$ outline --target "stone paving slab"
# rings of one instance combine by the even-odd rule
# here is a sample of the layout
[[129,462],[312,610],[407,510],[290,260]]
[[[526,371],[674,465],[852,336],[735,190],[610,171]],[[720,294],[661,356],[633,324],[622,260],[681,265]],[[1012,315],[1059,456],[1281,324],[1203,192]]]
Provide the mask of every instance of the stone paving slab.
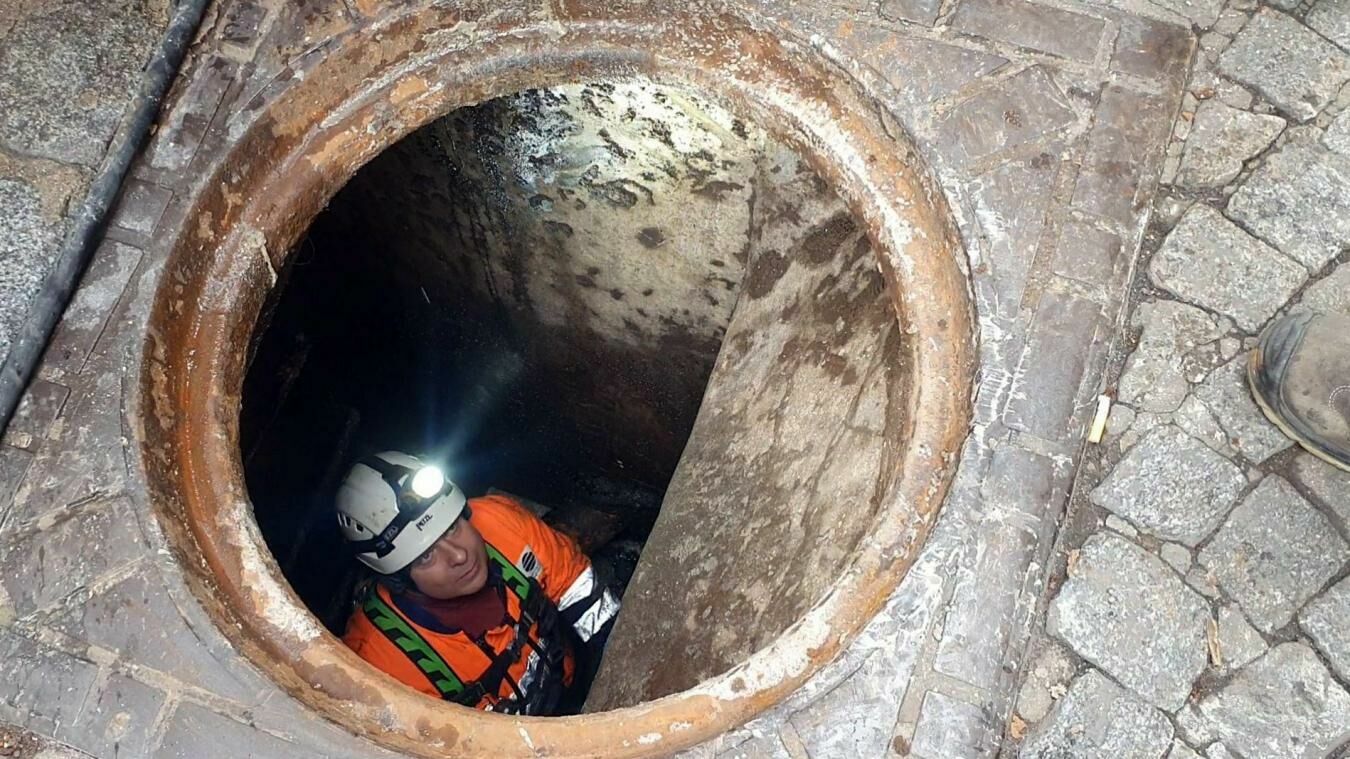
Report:
[[1157,538],[1176,541],[1188,546],[1196,546],[1216,528],[1248,482],[1238,467],[1186,433],[1169,425],[1155,429],[1135,446],[1105,480],[1090,494],[1093,502],[1122,517]]
[[1333,153],[1317,144],[1308,145],[1291,143],[1272,155],[1234,195],[1229,204],[1228,215],[1311,270],[1321,269],[1350,242],[1350,194],[1344,190],[1350,185],[1350,157]]
[[1350,577],[1341,581],[1308,605],[1299,615],[1299,623],[1329,662],[1336,673],[1344,680],[1350,681]]
[[1304,123],[1315,117],[1350,78],[1350,55],[1287,15],[1270,9],[1260,9],[1219,59],[1220,71],[1258,90],[1290,118]]
[[1243,670],[1222,690],[1198,703],[1198,712],[1224,744],[1243,756],[1297,759],[1310,756],[1325,756],[1350,736],[1350,693],[1332,679],[1329,672],[1309,647],[1300,643],[1284,643]]
[[1066,756],[1081,759],[1117,759],[1124,757],[1143,759],[1161,759],[1168,751],[1171,744],[1173,728],[1162,712],[1138,700],[1094,670],[1079,678],[1047,719],[1028,736],[1018,755],[1023,759],[1059,759]]
[[1277,476],[1269,476],[1236,507],[1226,523],[1199,555],[1199,562],[1213,573],[1224,590],[1236,599],[1256,627],[1268,634],[1286,625],[1302,605],[1322,588],[1350,559],[1350,548],[1324,515],[1307,502],[1288,482]]
[[1210,616],[1206,601],[1188,587],[1162,561],[1127,540],[1104,533],[1089,537],[1051,607],[1046,620],[1047,631],[1148,702],[1174,711],[1182,705],[1205,664],[1205,635]]
[[1178,184],[1191,189],[1220,188],[1237,178],[1245,162],[1267,148],[1284,128],[1286,121],[1278,116],[1257,114],[1231,107],[1214,98],[1202,102],[1195,115],[1179,167]]
[[[1187,212],[1150,263],[1149,274],[1155,284],[1185,300],[1228,316],[1246,331],[1255,332],[1288,300],[1307,278],[1308,272],[1276,249],[1249,235],[1208,205],[1199,202]],[[1250,287],[1251,282],[1263,283],[1259,288]]]

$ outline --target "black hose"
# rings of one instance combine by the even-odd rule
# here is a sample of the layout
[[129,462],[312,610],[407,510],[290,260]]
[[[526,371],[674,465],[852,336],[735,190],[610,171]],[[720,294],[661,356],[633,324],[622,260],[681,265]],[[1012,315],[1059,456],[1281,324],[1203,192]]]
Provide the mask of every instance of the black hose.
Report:
[[132,163],[142,146],[158,114],[163,100],[180,67],[210,0],[182,0],[177,7],[157,51],[145,70],[136,95],[134,112],[122,124],[114,138],[102,170],[92,182],[88,194],[73,218],[71,228],[63,240],[55,265],[44,281],[0,371],[0,430],[7,427],[50,338],[101,238],[110,208],[115,201]]

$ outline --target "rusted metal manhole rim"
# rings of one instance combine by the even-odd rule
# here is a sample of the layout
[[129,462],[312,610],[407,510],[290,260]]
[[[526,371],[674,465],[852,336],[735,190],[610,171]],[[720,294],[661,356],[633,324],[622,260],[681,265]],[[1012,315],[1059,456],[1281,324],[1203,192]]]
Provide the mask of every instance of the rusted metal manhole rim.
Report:
[[[940,193],[926,178],[910,143],[853,80],[809,50],[739,16],[689,13],[681,4],[656,5],[623,16],[527,18],[468,19],[463,9],[440,7],[396,15],[311,51],[249,105],[251,125],[228,146],[218,172],[171,225],[178,229],[149,321],[128,419],[139,443],[136,456],[153,505],[199,601],[241,652],[295,697],[348,728],[398,750],[425,756],[660,756],[721,734],[784,698],[837,653],[877,611],[909,569],[936,515],[968,424],[974,351],[967,283],[958,262],[960,248]],[[565,718],[522,718],[476,712],[415,693],[365,664],[311,616],[271,560],[251,513],[238,450],[238,416],[248,340],[263,301],[292,246],[325,203],[365,162],[415,128],[454,109],[527,88],[636,77],[698,91],[797,148],[865,221],[910,347],[906,360],[913,368],[907,445],[895,455],[899,474],[847,569],[822,600],[771,644],[728,672],[686,691],[622,710]]]

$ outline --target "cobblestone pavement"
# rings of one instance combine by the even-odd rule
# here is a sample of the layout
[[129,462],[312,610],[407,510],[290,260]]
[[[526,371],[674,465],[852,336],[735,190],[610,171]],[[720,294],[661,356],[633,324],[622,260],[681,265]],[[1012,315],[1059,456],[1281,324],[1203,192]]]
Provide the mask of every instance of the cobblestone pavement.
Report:
[[133,100],[141,70],[168,23],[168,0],[80,0],[35,2],[0,0],[0,153],[0,363],[8,356],[11,344],[52,264],[73,216]]
[[[981,330],[981,372],[975,423],[939,523],[910,575],[846,653],[782,704],[743,727],[687,753],[693,757],[984,757],[1023,750],[1032,755],[1158,755],[1182,738],[1213,756],[1252,749],[1246,741],[1327,742],[1344,711],[1346,585],[1327,590],[1344,573],[1347,506],[1329,500],[1348,485],[1269,434],[1245,405],[1234,363],[1248,337],[1290,298],[1345,308],[1350,282],[1332,272],[1347,234],[1344,120],[1329,125],[1350,70],[1328,37],[1345,42],[1347,5],[1245,11],[1214,0],[1161,0],[1121,6],[1016,0],[889,0],[827,4],[765,1],[745,7],[843,65],[897,115],[948,196],[969,256]],[[128,360],[167,253],[156,232],[182,220],[190,199],[252,114],[243,106],[337,36],[359,32],[385,10],[376,2],[228,0],[216,6],[148,153],[138,164],[107,236],[0,450],[0,717],[98,756],[383,756],[378,748],[308,714],[234,652],[191,596],[125,460],[121,410]],[[1140,346],[1121,381],[1109,452],[1083,469],[1060,563],[1075,567],[1068,581],[1052,583],[1046,637],[1038,633],[1052,551],[1080,458],[1082,435],[1121,332],[1123,307],[1140,246],[1154,253],[1138,271],[1149,283],[1134,316]],[[1188,95],[1182,96],[1195,44],[1190,26],[1206,29]],[[1253,704],[1290,703],[1291,712],[1268,724]],[[1160,175],[1170,191],[1154,198]]]
[[1059,548],[1044,627],[1033,642],[1010,731],[1025,757],[1326,757],[1350,752],[1350,476],[1301,451],[1268,424],[1248,394],[1244,374],[1245,355],[1265,322],[1291,309],[1350,313],[1350,17],[1350,4],[1333,0],[1265,6],[1234,0],[1191,17],[1204,32],[1170,144],[1163,182],[1140,264],[1107,437],[1082,467]]

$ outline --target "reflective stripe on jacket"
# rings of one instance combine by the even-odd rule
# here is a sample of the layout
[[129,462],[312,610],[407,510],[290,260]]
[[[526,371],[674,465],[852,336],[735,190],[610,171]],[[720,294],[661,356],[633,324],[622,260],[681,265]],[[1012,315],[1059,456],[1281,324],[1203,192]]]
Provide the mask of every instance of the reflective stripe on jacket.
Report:
[[[570,620],[583,642],[617,613],[618,603],[607,591],[596,594],[594,573],[587,558],[570,539],[554,530],[510,498],[496,495],[470,500],[470,522],[482,536],[489,554],[489,564],[495,564],[493,552],[515,569],[499,572],[509,591],[505,593],[509,622],[490,629],[484,636],[486,644],[497,653],[511,649],[521,615],[521,595],[534,582],[558,610]],[[343,640],[365,660],[409,686],[440,699],[443,695],[426,671],[382,632],[361,607],[351,617]],[[380,585],[374,592],[401,621],[423,638],[449,667],[454,679],[468,686],[476,683],[492,663],[487,653],[463,632],[442,633],[417,624],[397,609],[387,589]],[[488,693],[474,705],[481,709],[492,709],[500,700],[515,697],[512,681],[527,698],[538,687],[544,664],[537,649],[549,650],[547,641],[540,641],[539,625],[530,626],[529,645],[522,645],[517,660],[511,663],[495,694]],[[576,666],[572,652],[564,648],[562,659],[563,686],[571,684]],[[552,635],[553,646],[561,646],[562,636]]]

